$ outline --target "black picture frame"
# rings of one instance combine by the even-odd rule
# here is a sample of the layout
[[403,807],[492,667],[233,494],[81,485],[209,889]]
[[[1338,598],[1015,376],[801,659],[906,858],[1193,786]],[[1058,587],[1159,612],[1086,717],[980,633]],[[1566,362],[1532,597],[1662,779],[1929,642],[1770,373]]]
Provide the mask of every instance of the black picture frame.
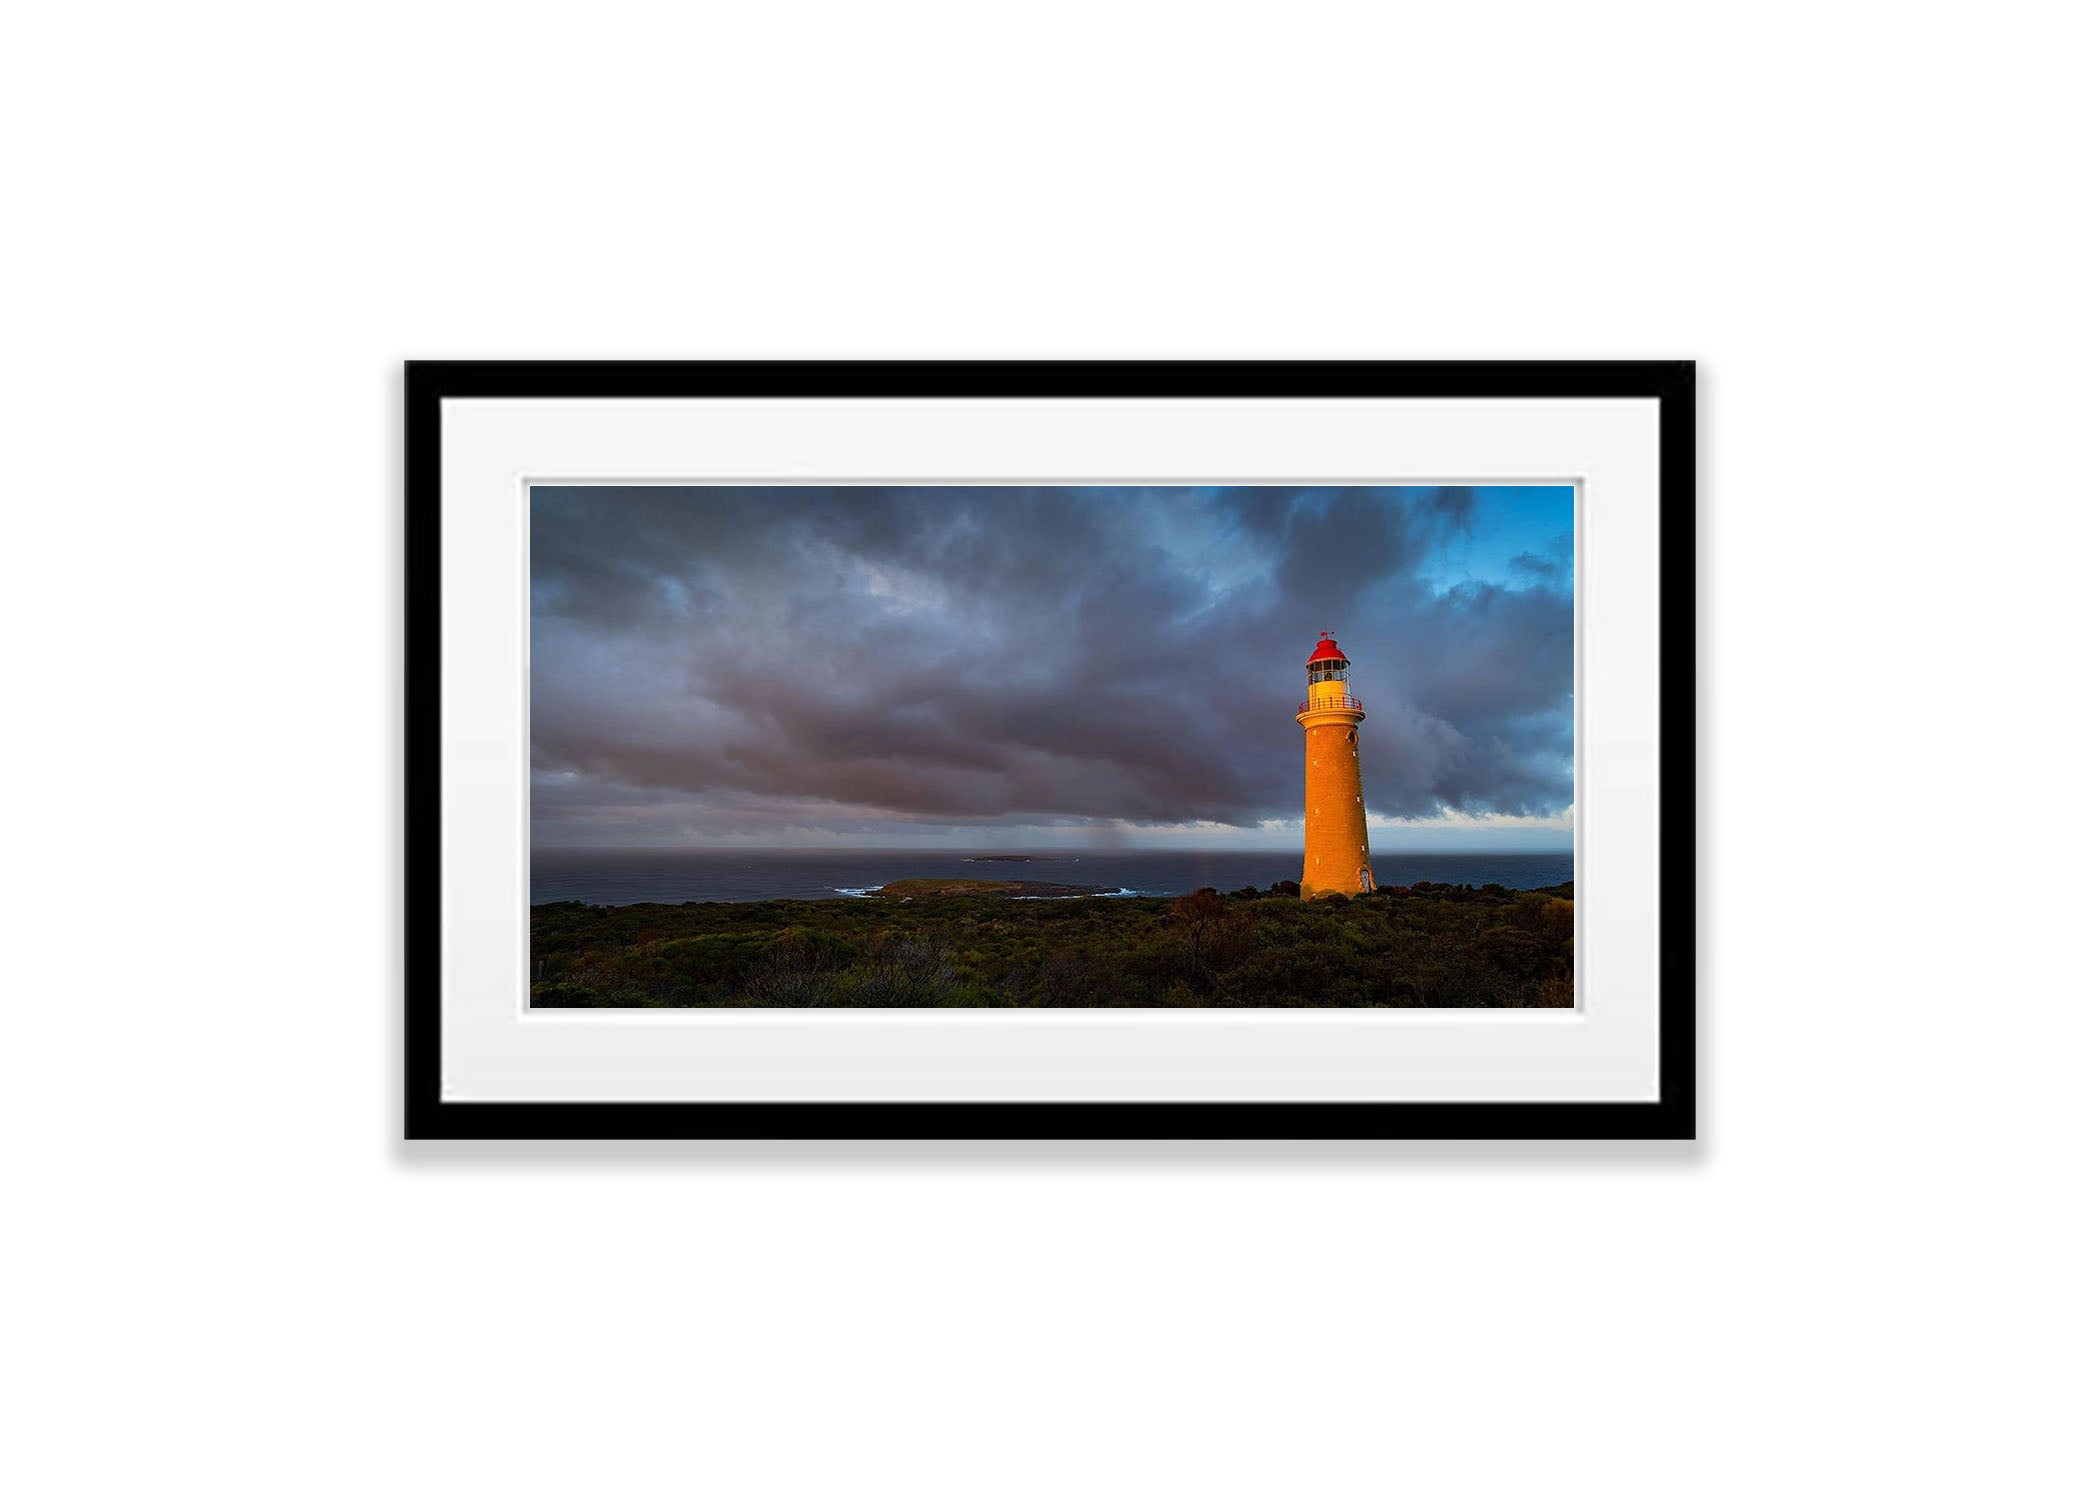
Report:
[[[406,648],[405,673],[405,1135],[410,1139],[1690,1139],[1695,1137],[1695,366],[1691,361],[1273,362],[681,362],[410,361],[405,368]],[[440,869],[441,404],[448,399],[473,398],[1388,398],[1651,398],[1660,403],[1661,707],[1659,1098],[1651,1102],[1008,1102],[806,1103],[464,1102],[441,1098]]]

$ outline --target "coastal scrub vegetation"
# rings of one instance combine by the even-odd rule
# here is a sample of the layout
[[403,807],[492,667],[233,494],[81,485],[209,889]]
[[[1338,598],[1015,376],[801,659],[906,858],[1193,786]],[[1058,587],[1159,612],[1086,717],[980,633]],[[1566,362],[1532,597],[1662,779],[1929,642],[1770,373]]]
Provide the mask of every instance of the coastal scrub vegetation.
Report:
[[570,901],[531,909],[532,1004],[543,1007],[1563,1007],[1573,1005],[1573,885],[1526,891],[1429,883],[1307,902],[1288,881],[1223,894],[1207,888],[1181,897],[1023,900],[975,892],[832,900],[599,906]]

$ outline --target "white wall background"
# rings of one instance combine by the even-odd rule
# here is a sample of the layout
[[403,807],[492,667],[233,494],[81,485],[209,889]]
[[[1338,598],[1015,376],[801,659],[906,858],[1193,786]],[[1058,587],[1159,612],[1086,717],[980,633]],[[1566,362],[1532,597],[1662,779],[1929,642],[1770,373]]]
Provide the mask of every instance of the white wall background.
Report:
[[[1252,5],[462,5],[201,4],[18,9],[5,42],[4,392],[7,888],[1,1483],[20,1495],[2091,1494],[2094,1051],[2094,335],[2092,15],[2057,5]],[[1679,356],[1703,361],[1703,1144],[1679,1147],[405,1149],[397,1143],[398,361],[413,356]]]

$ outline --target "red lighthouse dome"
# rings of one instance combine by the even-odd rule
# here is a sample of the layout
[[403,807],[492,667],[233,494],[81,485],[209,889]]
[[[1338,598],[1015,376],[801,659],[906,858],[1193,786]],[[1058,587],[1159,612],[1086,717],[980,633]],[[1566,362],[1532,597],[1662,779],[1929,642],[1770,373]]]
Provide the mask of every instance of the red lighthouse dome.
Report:
[[1307,661],[1307,666],[1312,667],[1324,662],[1335,661],[1347,666],[1347,659],[1330,632],[1323,631]]

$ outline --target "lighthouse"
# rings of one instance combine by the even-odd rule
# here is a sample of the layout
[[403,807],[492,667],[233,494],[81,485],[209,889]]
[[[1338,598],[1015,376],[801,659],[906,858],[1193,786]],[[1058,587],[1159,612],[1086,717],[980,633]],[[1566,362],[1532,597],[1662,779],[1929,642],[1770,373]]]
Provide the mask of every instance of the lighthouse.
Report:
[[1355,895],[1370,891],[1375,884],[1370,863],[1359,754],[1359,726],[1364,717],[1363,702],[1349,693],[1349,662],[1330,632],[1323,632],[1306,663],[1308,692],[1295,718],[1305,731],[1305,842],[1301,894],[1306,900],[1333,894]]

